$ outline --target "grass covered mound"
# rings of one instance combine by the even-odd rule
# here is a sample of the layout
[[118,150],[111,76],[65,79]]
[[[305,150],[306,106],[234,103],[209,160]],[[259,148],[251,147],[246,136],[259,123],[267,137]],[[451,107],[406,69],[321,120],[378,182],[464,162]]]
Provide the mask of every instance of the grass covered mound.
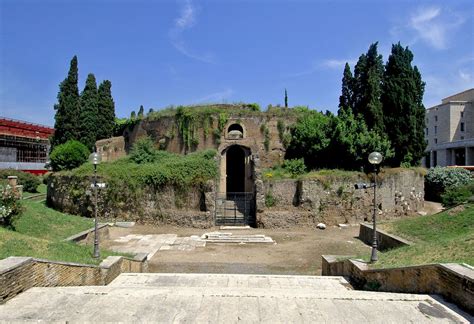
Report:
[[474,204],[467,204],[438,214],[413,218],[399,220],[388,224],[384,224],[383,228],[389,232],[410,240],[416,244],[391,250],[379,254],[379,261],[374,265],[377,267],[391,267],[437,263],[466,263],[470,265],[474,265]]
[[61,213],[52,209],[48,208],[43,203],[25,200],[22,203],[24,210],[20,218],[14,223],[15,231],[10,230],[0,227],[0,259],[12,256],[24,256],[59,261],[72,262],[90,264],[98,264],[103,259],[110,255],[117,255],[108,251],[101,250],[101,258],[99,260],[92,258],[92,246],[80,245],[74,243],[62,241],[67,237],[93,227],[93,220]]
[[[154,152],[152,158],[141,163],[134,162],[131,157],[124,158],[113,162],[99,164],[97,168],[97,173],[102,179],[107,181],[108,186],[111,188],[115,185],[122,187],[124,185],[130,188],[137,188],[143,185],[148,185],[157,188],[168,185],[184,188],[188,186],[197,185],[204,183],[208,180],[213,179],[217,176],[217,165],[214,159],[216,153],[213,149],[185,155],[179,155],[162,151]],[[93,165],[87,162],[80,167],[71,171],[65,171],[57,174],[61,175],[80,176],[93,176]]]

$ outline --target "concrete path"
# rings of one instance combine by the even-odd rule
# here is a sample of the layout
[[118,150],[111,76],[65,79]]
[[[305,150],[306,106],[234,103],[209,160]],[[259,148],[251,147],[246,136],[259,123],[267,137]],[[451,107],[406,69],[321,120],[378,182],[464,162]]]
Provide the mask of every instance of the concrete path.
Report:
[[461,316],[429,295],[396,294],[358,291],[352,290],[344,278],[336,277],[251,275],[209,274],[122,274],[108,286],[86,287],[33,288],[0,306],[0,322],[29,322],[34,321],[57,322],[121,322],[190,323],[283,323],[467,323],[472,319],[465,315]]

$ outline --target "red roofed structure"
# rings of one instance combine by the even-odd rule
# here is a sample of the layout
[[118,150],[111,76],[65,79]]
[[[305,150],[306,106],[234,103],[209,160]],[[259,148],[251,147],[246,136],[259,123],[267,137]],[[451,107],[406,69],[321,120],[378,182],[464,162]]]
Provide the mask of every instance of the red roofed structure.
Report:
[[48,171],[43,167],[48,158],[49,148],[49,137],[54,133],[54,129],[50,127],[42,125],[1,117],[0,118],[0,169],[8,169],[8,168],[20,170],[36,174],[42,174]]

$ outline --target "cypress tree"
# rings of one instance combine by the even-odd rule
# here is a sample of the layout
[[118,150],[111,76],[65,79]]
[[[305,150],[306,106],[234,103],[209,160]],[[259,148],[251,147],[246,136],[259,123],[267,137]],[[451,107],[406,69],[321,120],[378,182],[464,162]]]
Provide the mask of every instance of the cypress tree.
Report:
[[284,98],[285,108],[288,108],[288,99],[287,90],[285,87],[285,96]]
[[355,67],[354,74],[353,97],[353,109],[355,115],[361,114],[367,125],[370,130],[374,130],[380,133],[383,133],[384,129],[382,103],[380,99],[382,90],[381,89],[383,74],[383,65],[382,56],[377,53],[377,48],[378,42],[377,42],[370,45],[368,52],[365,54],[361,55]]
[[80,136],[79,141],[86,145],[89,150],[93,150],[96,141],[98,128],[98,93],[95,76],[92,73],[88,75],[86,82],[85,87],[80,97],[80,110],[79,122]]
[[385,68],[382,99],[384,110],[384,120],[389,138],[393,145],[395,152],[395,157],[389,161],[393,166],[408,165],[418,165],[423,156],[426,145],[424,137],[425,121],[425,109],[422,102],[425,84],[422,80],[421,75],[417,67],[411,65],[413,58],[413,53],[407,48],[403,48],[399,43],[392,45],[392,49]]
[[150,108],[148,112],[148,114],[150,114],[154,112],[154,109],[152,108]]
[[339,108],[338,115],[341,111],[348,110],[353,110],[353,87],[354,79],[349,65],[346,61],[342,81],[342,88],[341,95],[339,98]]
[[143,105],[140,105],[140,107],[138,113],[138,118],[140,119],[144,117],[144,109]]
[[69,140],[76,139],[79,137],[78,129],[79,103],[78,76],[78,63],[77,56],[74,56],[71,61],[68,76],[60,83],[59,87],[60,89],[57,96],[58,103],[54,105],[55,112],[55,131],[51,143],[51,149],[55,146],[65,143]]
[[131,120],[136,119],[136,112],[134,111],[132,111],[130,117],[130,119],[133,119]]
[[105,80],[99,85],[98,92],[98,107],[97,130],[97,140],[112,137],[114,128],[115,120],[115,107],[111,92],[111,83],[109,80]]

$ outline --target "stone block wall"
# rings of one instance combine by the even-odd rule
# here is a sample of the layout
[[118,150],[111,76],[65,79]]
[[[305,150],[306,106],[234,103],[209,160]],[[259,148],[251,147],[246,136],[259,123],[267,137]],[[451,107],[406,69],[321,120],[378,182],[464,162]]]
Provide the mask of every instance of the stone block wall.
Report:
[[[405,246],[413,244],[412,243],[399,237],[385,232],[381,230],[377,229],[377,240],[378,250],[382,251],[400,247]],[[372,245],[373,239],[373,226],[369,224],[360,223],[359,239],[368,245]]]
[[343,259],[337,256],[323,256],[322,273],[323,276],[348,276],[355,289],[372,290],[387,292],[430,294],[438,294],[455,303],[462,308],[470,312],[474,312],[474,268],[458,264],[435,264],[385,269],[369,269],[365,263],[359,261],[347,259]]
[[[270,195],[274,198],[274,205],[261,209],[257,216],[257,223],[264,227],[281,227],[297,225],[308,226],[314,226],[320,222],[331,225],[342,223],[356,224],[360,222],[372,220],[373,210],[373,188],[358,190],[354,188],[354,184],[360,182],[370,183],[370,179],[363,174],[344,178],[338,177],[315,179],[291,180],[268,180],[264,182],[264,195],[260,199]],[[388,174],[380,174],[377,190],[377,213],[380,220],[409,215],[418,211],[423,207],[424,199],[424,180],[423,175],[414,170],[408,169],[391,170]]]
[[147,272],[148,268],[146,256],[139,256],[135,259],[130,259],[117,256],[106,258],[99,266],[52,261],[23,257],[10,257],[0,261],[0,303],[3,303],[24,291],[33,287],[83,286],[106,285],[118,276],[121,272]]
[[[107,187],[98,191],[98,215],[101,220],[110,221],[120,220],[125,221],[133,221],[150,224],[165,224],[203,228],[211,227],[214,223],[213,204],[213,198],[214,186],[212,182],[204,186],[187,187],[185,191],[177,189],[172,186],[165,186],[161,188],[154,188],[145,186],[136,191],[125,186],[120,190],[112,190]],[[52,174],[48,180],[48,189],[47,199],[48,205],[58,210],[69,213],[93,218],[94,204],[94,199],[90,190],[91,179],[84,177],[78,177],[56,174]]]

